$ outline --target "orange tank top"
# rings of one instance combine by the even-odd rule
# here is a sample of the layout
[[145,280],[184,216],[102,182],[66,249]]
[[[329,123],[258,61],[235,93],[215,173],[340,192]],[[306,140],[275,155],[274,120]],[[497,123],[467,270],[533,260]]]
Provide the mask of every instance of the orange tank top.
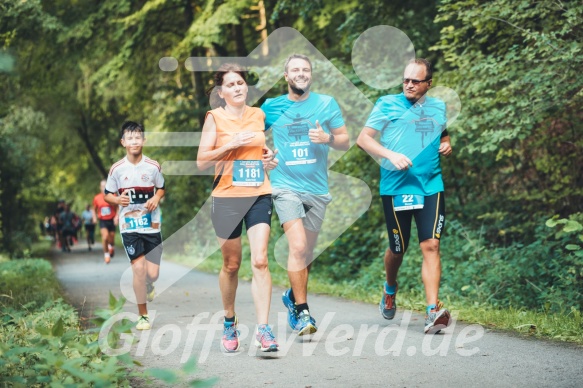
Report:
[[[231,151],[216,163],[212,197],[253,197],[266,194],[271,194],[272,191],[268,176],[263,170],[263,166],[261,162],[263,155],[263,147],[265,143],[264,123],[265,115],[261,109],[247,106],[242,118],[235,117],[221,107],[207,112],[207,117],[210,113],[215,120],[217,137],[215,144],[215,149],[219,148],[232,140],[232,136],[236,133],[248,131],[254,132],[255,136],[249,144]],[[257,178],[263,177],[262,182]]]

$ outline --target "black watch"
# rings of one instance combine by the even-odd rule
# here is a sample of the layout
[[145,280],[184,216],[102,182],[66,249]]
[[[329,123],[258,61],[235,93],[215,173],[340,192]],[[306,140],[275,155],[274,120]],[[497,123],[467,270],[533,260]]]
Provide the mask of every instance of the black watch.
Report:
[[329,145],[333,143],[334,141],[334,135],[331,133],[329,133],[329,141],[326,143]]

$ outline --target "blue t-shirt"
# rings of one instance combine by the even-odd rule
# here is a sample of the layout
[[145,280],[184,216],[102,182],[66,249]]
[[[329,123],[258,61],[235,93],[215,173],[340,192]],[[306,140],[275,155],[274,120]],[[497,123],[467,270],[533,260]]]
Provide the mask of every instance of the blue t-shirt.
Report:
[[446,107],[444,101],[427,96],[423,102],[413,104],[402,94],[384,96],[378,99],[365,125],[381,132],[380,144],[391,151],[403,154],[412,161],[413,167],[403,171],[398,171],[389,160],[383,158],[381,164],[380,195],[397,195],[410,194],[428,196],[443,191],[444,187],[441,173],[439,149],[441,133],[446,127]]
[[328,194],[328,176],[327,159],[330,145],[324,144],[315,144],[310,141],[308,134],[309,129],[316,129],[316,119],[326,133],[343,126],[344,122],[340,108],[336,101],[330,96],[310,92],[308,98],[302,101],[294,102],[285,95],[271,99],[267,99],[261,107],[266,116],[266,129],[272,129],[275,149],[279,150],[277,157],[279,161],[278,167],[271,172],[270,177],[272,187],[289,189],[299,192],[321,195]]

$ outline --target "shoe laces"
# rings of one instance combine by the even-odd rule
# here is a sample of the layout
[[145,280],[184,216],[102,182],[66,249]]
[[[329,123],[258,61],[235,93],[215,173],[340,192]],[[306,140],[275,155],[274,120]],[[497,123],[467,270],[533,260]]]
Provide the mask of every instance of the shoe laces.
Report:
[[392,295],[388,294],[385,293],[386,297],[385,298],[385,309],[387,309],[389,310],[393,308],[396,295],[396,293]]
[[258,331],[259,337],[267,341],[271,341],[275,340],[275,337],[272,332],[270,327],[267,325],[266,325],[263,327],[258,329]]
[[306,309],[298,314],[298,319],[302,321],[310,321],[310,315],[308,311]]
[[234,324],[226,326],[224,326],[224,331],[223,333],[227,340],[231,340],[236,339],[239,333],[239,332]]
[[149,317],[145,315],[142,315],[141,317],[140,315],[139,322],[146,321],[144,322],[149,322]]

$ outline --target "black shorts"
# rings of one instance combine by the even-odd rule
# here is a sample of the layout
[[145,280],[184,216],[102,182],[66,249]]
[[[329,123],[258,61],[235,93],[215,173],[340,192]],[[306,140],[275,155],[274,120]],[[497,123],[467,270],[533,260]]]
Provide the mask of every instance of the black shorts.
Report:
[[442,234],[445,223],[445,216],[444,193],[440,192],[433,195],[424,197],[424,207],[421,209],[395,211],[393,205],[393,196],[382,195],[383,208],[385,216],[386,225],[389,237],[390,248],[393,253],[405,253],[407,249],[410,237],[412,219],[414,216],[418,232],[418,238],[420,243],[428,239],[440,239]]
[[235,198],[231,197],[227,198],[217,197],[212,197],[212,203],[211,218],[217,237],[224,239],[234,239],[240,237],[242,233],[243,220],[247,230],[253,226],[262,223],[268,224],[271,227],[272,203],[271,193],[255,197]]
[[99,221],[100,229],[104,229],[105,228],[110,232],[115,232],[116,228],[113,219],[109,220],[102,220],[100,219]]
[[95,229],[95,224],[85,224],[84,227],[87,233],[94,233]]
[[129,233],[121,233],[122,243],[130,262],[138,258],[143,255],[145,255],[147,261],[160,265],[163,249],[162,237],[160,232],[156,233],[139,233],[131,232]]

